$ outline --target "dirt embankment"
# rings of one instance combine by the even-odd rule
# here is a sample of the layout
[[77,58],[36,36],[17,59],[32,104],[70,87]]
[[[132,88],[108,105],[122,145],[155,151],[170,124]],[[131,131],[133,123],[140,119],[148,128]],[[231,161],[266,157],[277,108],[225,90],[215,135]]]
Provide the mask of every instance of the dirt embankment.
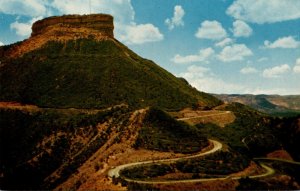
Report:
[[204,111],[188,109],[185,109],[178,112],[170,112],[171,115],[181,121],[184,121],[190,124],[190,125],[194,125],[200,123],[212,123],[217,125],[221,127],[225,127],[226,125],[231,123],[235,121],[235,116],[233,112],[229,111],[211,110]]

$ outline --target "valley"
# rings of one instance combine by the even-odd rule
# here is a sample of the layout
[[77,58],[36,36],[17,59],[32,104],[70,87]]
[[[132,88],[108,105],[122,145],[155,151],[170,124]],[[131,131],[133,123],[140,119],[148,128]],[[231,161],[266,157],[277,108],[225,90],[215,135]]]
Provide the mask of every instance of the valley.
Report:
[[[62,109],[52,109],[52,112],[63,114],[69,113],[73,115],[76,114],[92,116],[102,112],[116,112],[120,110],[131,113],[130,115],[126,114],[129,118],[129,129],[113,128],[105,143],[97,149],[86,158],[82,160],[83,153],[91,149],[90,145],[94,144],[95,140],[102,140],[95,136],[89,140],[87,145],[76,151],[77,153],[70,158],[64,163],[46,179],[49,185],[54,184],[58,185],[57,189],[61,188],[79,186],[80,190],[84,190],[88,188],[99,189],[105,188],[118,190],[127,188],[138,189],[160,188],[163,189],[167,188],[174,189],[173,185],[182,184],[189,188],[198,188],[201,182],[203,188],[206,188],[209,182],[231,182],[227,188],[233,188],[242,180],[247,177],[251,180],[269,179],[273,177],[280,177],[276,168],[269,164],[271,162],[282,161],[290,163],[299,167],[299,162],[271,158],[268,160],[264,158],[253,158],[254,162],[246,158],[252,158],[250,155],[243,159],[244,156],[239,154],[235,150],[241,150],[242,152],[251,153],[251,149],[244,145],[235,143],[221,136],[210,133],[211,137],[215,137],[219,140],[208,139],[209,144],[203,147],[200,152],[183,154],[176,152],[169,152],[162,148],[163,153],[153,146],[154,150],[143,149],[143,144],[137,147],[138,133],[145,124],[144,121],[149,109],[138,110],[131,112],[124,106],[115,107],[86,113],[86,110]],[[194,123],[194,125],[205,124],[209,125],[212,116],[224,115],[230,118],[234,111],[210,110],[211,111],[191,110],[183,110],[176,113],[183,118],[176,117],[176,121],[180,122],[191,119],[187,115],[194,119],[204,119],[205,122]],[[208,167],[201,167],[198,171],[190,170],[183,170],[182,172],[178,170],[170,170],[182,163],[209,165],[212,161],[208,157],[212,157],[213,161],[221,161],[225,159],[223,164],[227,165],[227,163],[240,164],[244,163],[243,166],[233,168],[228,166],[220,167],[220,171],[202,171]],[[41,108],[34,106],[20,106],[20,104],[2,103],[1,111],[21,111],[32,115],[37,112],[48,113],[51,108]],[[140,170],[136,169],[148,169],[151,176],[138,175],[139,178],[130,177]],[[102,123],[103,125],[98,124],[97,127],[107,132],[107,122]],[[215,130],[230,128],[230,122],[224,128],[213,123]],[[69,175],[65,174],[72,165],[79,170],[73,171],[69,171]],[[84,162],[79,165],[71,161],[75,159]],[[218,163],[213,162],[214,169],[222,163]],[[157,176],[155,171],[150,172],[158,168],[160,172]],[[229,106],[216,107],[216,109],[224,109]],[[39,157],[34,157],[33,161],[40,160]],[[62,136],[57,134],[55,140]],[[136,172],[130,172],[125,172],[132,169]],[[60,179],[67,175],[68,179]],[[259,139],[264,139],[261,133]],[[48,149],[45,144],[43,149]],[[28,110],[28,107],[36,109]],[[143,173],[148,174],[148,172],[144,170]],[[174,111],[171,115],[176,115]],[[48,142],[46,138],[43,142]],[[170,169],[165,171],[161,169]],[[152,116],[156,116],[153,112]],[[152,110],[156,112],[160,111]]]
[[0,167],[0,190],[199,190],[245,190],[300,189],[299,167],[300,155],[298,148],[300,137],[300,120],[298,112],[298,96],[285,97],[283,101],[278,97],[259,96],[252,99],[257,101],[239,103],[224,95],[214,95],[199,91],[184,79],[175,76],[150,60],[143,58],[115,39],[113,17],[105,14],[92,14],[88,15],[75,15],[53,16],[33,23],[31,36],[23,41],[10,45],[0,46],[0,144],[1,148]]

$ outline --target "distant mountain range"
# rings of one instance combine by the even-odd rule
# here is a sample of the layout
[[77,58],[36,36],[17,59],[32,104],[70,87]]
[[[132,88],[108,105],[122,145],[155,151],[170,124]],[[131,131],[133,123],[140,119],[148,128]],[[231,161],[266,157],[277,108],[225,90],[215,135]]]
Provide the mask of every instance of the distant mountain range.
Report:
[[236,102],[244,104],[249,106],[260,111],[271,114],[282,115],[287,115],[291,113],[300,113],[300,95],[287,95],[283,96],[279,95],[259,95],[243,94],[245,95],[239,94],[215,94],[214,96],[224,101],[225,102],[230,102],[228,103]]

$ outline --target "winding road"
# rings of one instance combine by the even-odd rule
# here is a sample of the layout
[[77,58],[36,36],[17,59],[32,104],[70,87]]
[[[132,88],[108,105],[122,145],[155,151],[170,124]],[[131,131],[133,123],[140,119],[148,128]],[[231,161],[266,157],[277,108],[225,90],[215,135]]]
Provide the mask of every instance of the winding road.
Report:
[[[164,162],[174,162],[183,159],[189,159],[207,155],[211,154],[222,149],[223,145],[219,142],[215,140],[208,140],[213,144],[213,148],[211,150],[201,153],[195,154],[195,155],[169,159],[153,160],[138,162],[121,165],[109,170],[108,175],[108,176],[112,178],[116,178],[120,177],[120,171],[126,169],[126,168],[130,168],[147,164],[152,164]],[[173,180],[157,181],[159,180],[149,181],[132,179],[123,177],[124,180],[128,182],[133,182],[147,184],[163,184],[182,183],[186,183],[203,182],[221,180],[232,179],[237,180],[242,178],[243,177],[238,177],[224,176],[226,177],[214,178],[209,178],[191,179],[177,180]],[[258,178],[265,177],[271,175],[275,173],[275,170],[263,164],[260,165],[265,169],[265,173],[257,175],[249,176],[249,178]]]
[[130,167],[138,166],[148,164],[152,164],[164,162],[173,162],[178,161],[182,159],[189,159],[207,155],[215,152],[222,149],[222,145],[220,142],[213,140],[208,140],[213,144],[213,148],[211,150],[201,153],[196,154],[196,155],[180,157],[180,158],[165,159],[155,160],[144,161],[140,162],[130,163],[118,166],[110,170],[109,169],[108,175],[109,177],[113,177],[117,178],[120,176],[119,172],[124,169]]
[[183,121],[191,119],[201,118],[214,116],[225,115],[231,113],[231,111],[226,111],[222,112],[213,114],[209,114],[200,116],[188,117],[176,119],[179,121]]

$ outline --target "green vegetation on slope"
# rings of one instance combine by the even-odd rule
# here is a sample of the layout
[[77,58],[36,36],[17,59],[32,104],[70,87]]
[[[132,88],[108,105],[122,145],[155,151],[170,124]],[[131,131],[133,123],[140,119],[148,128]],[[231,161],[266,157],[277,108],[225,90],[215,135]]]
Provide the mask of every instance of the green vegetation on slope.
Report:
[[237,103],[232,103],[225,108],[225,110],[233,111],[236,117],[235,121],[233,123],[229,124],[222,128],[214,124],[197,124],[196,126],[203,135],[212,138],[218,139],[227,144],[235,150],[241,153],[253,156],[264,156],[268,153],[280,149],[285,149],[290,153],[295,160],[300,161],[300,156],[298,150],[298,145],[300,144],[299,121],[299,116],[297,117],[281,118],[271,117],[265,114],[259,112],[247,106]]
[[154,178],[176,172],[177,173],[192,174],[192,179],[197,179],[201,176],[214,177],[222,175],[226,175],[237,172],[241,171],[248,166],[251,161],[240,154],[231,150],[232,151],[220,151],[204,157],[195,158],[191,159],[183,159],[177,162],[156,164],[149,164],[141,166],[134,167],[121,171],[121,176],[128,178],[145,180],[150,178]]
[[[128,112],[126,108],[116,108],[108,111],[99,112],[96,114],[68,114],[53,110],[43,111],[31,114],[16,110],[0,110],[0,134],[1,164],[0,171],[2,175],[0,179],[0,185],[1,189],[52,189],[64,181],[71,175],[75,173],[76,169],[101,147],[107,140],[113,126],[118,124],[122,124],[126,126],[126,122],[129,118]],[[112,118],[112,122],[108,128],[100,131],[97,127],[97,124],[107,121]],[[46,181],[45,180],[49,175],[60,167],[63,167],[58,174],[58,178]],[[120,123],[121,119],[125,123]]]
[[203,148],[208,145],[207,139],[194,127],[190,126],[184,122],[178,121],[173,118],[166,113],[161,110],[153,108],[150,108],[145,117],[144,122],[144,126],[140,130],[139,135],[134,146],[149,149],[164,151],[171,151],[183,153],[190,153],[199,151]]
[[166,109],[179,109],[197,104],[201,106],[213,107],[221,103],[219,100],[212,96],[198,91],[160,67],[151,61],[141,58],[126,47],[115,40],[107,40],[98,42],[91,39],[80,39],[63,43],[57,42],[49,42],[41,48],[26,54],[22,57],[8,60],[1,59],[2,65],[0,72],[0,101],[15,101],[33,104],[43,107],[68,108],[72,107],[77,108],[101,108],[124,103],[134,107],[157,106]]
[[260,156],[277,149],[281,147],[281,143],[278,138],[279,133],[277,129],[272,127],[271,123],[271,119],[267,116],[247,106],[237,103],[232,103],[225,108],[225,110],[233,111],[236,117],[235,121],[232,123],[227,125],[223,128],[218,127],[217,125],[211,124],[200,124],[196,125],[200,132],[209,137],[214,138],[221,140],[235,150],[245,154],[249,153],[255,156]]
[[225,175],[241,171],[249,165],[250,161],[250,160],[246,158],[242,155],[237,152],[236,153],[232,150],[228,151],[222,151],[214,153],[203,158],[199,158],[183,160],[174,164],[179,171],[186,173],[198,173],[216,175]]
[[283,161],[261,160],[263,161],[273,168],[276,169],[277,178],[261,179],[254,179],[244,178],[239,180],[239,185],[236,190],[299,190],[300,178],[300,166],[299,164],[289,163]]
[[295,161],[300,161],[300,154],[299,150],[300,140],[300,113],[298,116],[285,118],[273,118],[271,122],[271,127],[275,127],[276,131],[278,132],[277,136],[283,144],[283,148],[288,151],[288,152],[292,157]]

